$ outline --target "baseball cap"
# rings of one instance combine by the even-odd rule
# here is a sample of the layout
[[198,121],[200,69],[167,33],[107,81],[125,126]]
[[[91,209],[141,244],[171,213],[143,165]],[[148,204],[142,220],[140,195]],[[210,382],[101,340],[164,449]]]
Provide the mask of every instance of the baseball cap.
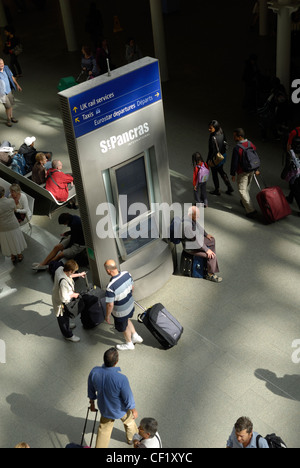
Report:
[[36,137],[32,136],[33,137],[29,137],[25,138],[24,143],[28,146],[29,146],[36,141]]

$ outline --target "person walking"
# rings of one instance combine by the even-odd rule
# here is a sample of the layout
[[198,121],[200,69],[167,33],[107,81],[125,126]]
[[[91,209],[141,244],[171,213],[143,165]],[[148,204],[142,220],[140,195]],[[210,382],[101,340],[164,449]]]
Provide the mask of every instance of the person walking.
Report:
[[131,319],[134,313],[133,284],[133,280],[131,276],[128,272],[119,272],[116,264],[114,260],[107,260],[104,266],[108,275],[111,276],[111,280],[106,289],[106,315],[105,319],[108,324],[110,324],[110,317],[113,316],[116,330],[123,333],[126,343],[116,346],[118,350],[135,350],[135,344],[143,343],[142,337],[137,333]]
[[88,377],[88,395],[91,411],[96,411],[95,406],[95,400],[97,400],[97,405],[101,415],[100,423],[97,436],[96,448],[108,448],[115,420],[120,418],[125,428],[127,441],[130,446],[133,442],[133,436],[139,431],[135,421],[139,415],[135,407],[135,402],[128,378],[122,374],[120,368],[116,367],[119,361],[119,355],[116,348],[109,348],[104,355],[104,364],[100,367],[93,368]]
[[146,448],[153,449],[162,448],[162,444],[160,436],[158,432],[158,425],[157,421],[153,418],[149,417],[146,417],[142,419],[138,428],[138,434],[134,434],[133,441],[134,448]]
[[268,442],[264,438],[260,437],[257,445],[258,433],[253,431],[253,424],[248,417],[240,417],[235,424],[231,434],[228,439],[227,444],[227,448],[231,448],[238,449],[238,448],[245,449],[261,448],[268,449],[269,447]]
[[0,58],[0,101],[4,106],[6,112],[7,120],[6,125],[11,128],[13,123],[18,123],[18,120],[15,119],[13,115],[13,107],[15,102],[13,92],[15,90],[22,91],[22,89],[19,85],[17,81],[9,67],[5,65],[4,60]]
[[[209,141],[209,150],[207,160],[207,165],[211,168],[213,180],[215,188],[210,194],[220,196],[221,194],[220,189],[219,174],[227,188],[226,194],[231,195],[234,191],[227,174],[224,170],[224,166],[226,162],[226,153],[227,149],[226,138],[220,124],[217,120],[212,120],[209,124],[209,130],[210,134]],[[222,154],[224,158],[219,164],[215,165],[214,159],[218,153]]]
[[21,262],[24,258],[22,253],[27,247],[27,245],[23,234],[20,228],[19,223],[15,215],[16,206],[14,200],[5,198],[5,189],[2,187],[0,187],[0,240],[1,250],[3,255],[11,258],[12,263]]
[[136,43],[135,39],[133,37],[129,37],[127,43],[126,42],[126,47],[125,54],[127,63],[131,63],[136,61],[142,58],[143,56],[141,51],[139,47]]
[[204,161],[200,153],[197,152],[192,155],[193,164],[194,168],[193,178],[194,194],[194,198],[197,204],[203,203],[205,208],[208,207],[208,200],[206,186],[209,175],[209,169],[208,165]]
[[6,37],[6,40],[4,48],[4,53],[10,56],[10,68],[12,72],[17,78],[22,77],[22,69],[19,62],[18,57],[22,51],[22,48],[20,40],[15,34],[14,26],[6,26],[4,29],[4,33]]
[[256,146],[245,138],[245,132],[241,127],[235,130],[233,135],[236,145],[233,150],[231,166],[231,174],[233,183],[236,179],[241,200],[241,204],[245,209],[247,217],[253,219],[257,214],[250,196],[250,188],[255,174],[259,175],[259,167],[249,171],[245,166],[244,152],[250,147],[256,153]]

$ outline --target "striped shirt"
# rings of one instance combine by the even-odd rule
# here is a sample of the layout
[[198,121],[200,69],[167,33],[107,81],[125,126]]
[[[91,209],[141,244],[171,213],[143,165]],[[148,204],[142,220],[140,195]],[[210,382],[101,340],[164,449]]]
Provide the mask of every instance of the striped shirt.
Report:
[[114,309],[112,315],[118,318],[125,317],[133,311],[134,307],[134,300],[132,294],[133,284],[133,280],[131,276],[128,272],[121,272],[115,277],[110,281],[106,290],[106,303],[114,303]]

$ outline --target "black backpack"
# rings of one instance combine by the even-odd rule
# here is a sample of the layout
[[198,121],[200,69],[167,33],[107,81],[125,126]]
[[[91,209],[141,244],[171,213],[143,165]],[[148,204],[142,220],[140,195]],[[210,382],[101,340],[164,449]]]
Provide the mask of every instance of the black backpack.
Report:
[[[268,444],[270,449],[286,449],[287,447],[284,441],[278,436],[274,433],[270,434],[268,434],[265,438]],[[256,444],[257,448],[261,448],[259,446],[259,440],[263,437],[260,435],[258,435],[256,439]]]
[[297,133],[297,136],[294,137],[292,141],[291,146],[293,150],[296,154],[300,154],[300,128],[298,128],[296,129]]
[[239,148],[241,148],[243,152],[242,154],[241,163],[242,167],[245,172],[249,173],[253,171],[258,170],[261,164],[260,159],[257,153],[249,141],[248,143],[248,147],[243,146],[243,144],[238,144]]

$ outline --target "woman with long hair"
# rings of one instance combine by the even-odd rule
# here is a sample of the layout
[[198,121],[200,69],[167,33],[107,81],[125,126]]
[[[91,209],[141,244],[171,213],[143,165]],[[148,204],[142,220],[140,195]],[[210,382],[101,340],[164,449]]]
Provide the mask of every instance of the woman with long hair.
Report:
[[[208,128],[210,133],[209,142],[209,149],[207,161],[208,166],[212,169],[212,175],[215,188],[210,194],[220,196],[221,194],[220,190],[219,175],[220,175],[225,184],[227,188],[226,194],[231,195],[234,191],[227,174],[225,173],[224,169],[224,165],[226,162],[226,155],[227,147],[226,138],[220,124],[217,120],[212,120],[209,124]],[[214,162],[214,159],[219,152],[224,156],[224,160],[216,166]]]

